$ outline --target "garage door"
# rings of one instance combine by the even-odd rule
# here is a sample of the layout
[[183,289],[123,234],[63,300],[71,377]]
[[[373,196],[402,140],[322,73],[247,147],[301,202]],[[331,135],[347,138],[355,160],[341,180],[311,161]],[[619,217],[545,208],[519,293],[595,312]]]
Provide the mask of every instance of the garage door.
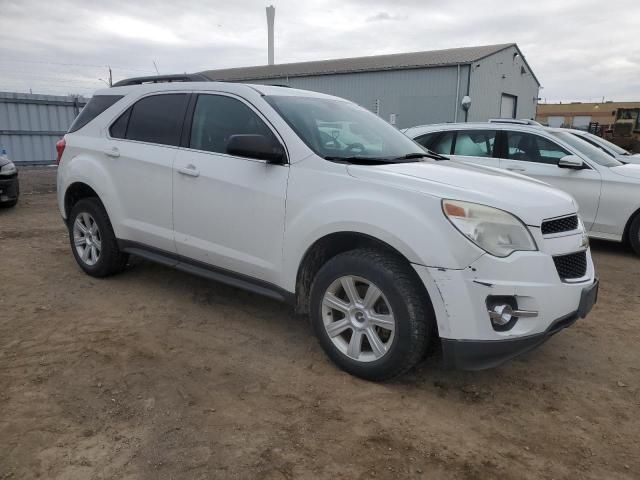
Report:
[[564,116],[549,116],[547,120],[547,123],[549,127],[557,128],[562,127],[565,121],[565,120]]
[[590,122],[591,122],[591,116],[574,116],[573,118],[572,127],[576,129],[578,129],[587,130]]
[[506,94],[502,94],[501,101],[500,114],[500,118],[516,118],[516,113],[517,97],[512,95]]

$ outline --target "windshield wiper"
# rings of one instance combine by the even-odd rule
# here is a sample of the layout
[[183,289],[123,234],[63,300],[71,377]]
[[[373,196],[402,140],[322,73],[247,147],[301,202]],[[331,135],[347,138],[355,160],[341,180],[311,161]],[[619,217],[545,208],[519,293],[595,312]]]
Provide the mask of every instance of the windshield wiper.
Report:
[[387,158],[383,157],[374,157],[352,156],[345,157],[339,156],[325,156],[325,160],[333,161],[366,164],[376,164],[395,163],[394,159]]
[[424,152],[418,152],[412,153],[396,158],[396,160],[411,159],[416,159],[425,157],[430,158],[437,160],[449,160],[449,158],[429,150],[430,151]]

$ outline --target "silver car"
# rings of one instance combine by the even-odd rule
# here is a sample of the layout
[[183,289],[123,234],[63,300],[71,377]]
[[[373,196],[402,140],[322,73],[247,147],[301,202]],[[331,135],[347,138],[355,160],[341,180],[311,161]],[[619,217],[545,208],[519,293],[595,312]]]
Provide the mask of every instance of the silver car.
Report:
[[581,216],[590,237],[620,242],[628,240],[636,253],[640,256],[640,165],[625,164],[566,129],[545,127],[520,121],[494,122],[481,123],[454,123],[413,127],[405,130],[405,134],[426,148],[440,154],[449,155],[456,161],[504,169],[541,180],[572,195],[577,202]]
[[640,154],[637,153],[633,154],[617,145],[603,138],[583,130],[573,129],[568,129],[566,130],[586,141],[592,145],[600,149],[612,157],[625,164],[630,163],[640,164]]

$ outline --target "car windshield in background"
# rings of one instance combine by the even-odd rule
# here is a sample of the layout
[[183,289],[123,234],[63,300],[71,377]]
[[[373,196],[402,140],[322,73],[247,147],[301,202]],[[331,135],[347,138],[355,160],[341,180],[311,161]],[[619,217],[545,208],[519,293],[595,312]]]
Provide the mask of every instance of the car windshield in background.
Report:
[[608,167],[620,166],[622,163],[616,160],[601,150],[575,135],[569,132],[553,131],[552,135],[570,145],[593,161],[601,165]]
[[596,146],[600,145],[604,145],[608,148],[614,152],[619,155],[623,155],[627,156],[631,154],[628,151],[609,141],[605,139],[590,133],[585,133],[584,136],[585,138]]
[[423,156],[431,156],[418,145],[395,128],[374,114],[350,102],[330,99],[294,96],[266,96],[265,98],[284,119],[304,142],[318,155],[329,160],[400,162],[419,160]]

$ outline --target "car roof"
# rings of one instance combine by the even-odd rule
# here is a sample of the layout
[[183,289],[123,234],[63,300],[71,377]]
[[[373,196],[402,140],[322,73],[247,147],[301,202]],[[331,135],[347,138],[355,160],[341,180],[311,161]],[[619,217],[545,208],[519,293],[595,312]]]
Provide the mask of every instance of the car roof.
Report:
[[432,132],[451,130],[513,130],[533,132],[546,132],[550,133],[567,131],[567,129],[542,126],[540,125],[531,125],[507,122],[502,123],[498,122],[470,122],[462,123],[445,123],[425,125],[411,127],[404,130],[404,134],[415,135],[424,134]]
[[563,128],[562,130],[565,131],[579,135],[592,135],[597,137],[597,135],[594,135],[589,132],[584,130],[576,129]]
[[261,95],[295,96],[321,98],[340,100],[346,101],[340,98],[312,91],[291,88],[282,86],[224,82],[208,82],[180,82],[148,83],[132,85],[119,86],[101,89],[95,92],[94,95],[143,95],[147,93],[178,91],[191,91],[195,92],[200,91],[215,91],[242,95],[251,92],[256,92]]

